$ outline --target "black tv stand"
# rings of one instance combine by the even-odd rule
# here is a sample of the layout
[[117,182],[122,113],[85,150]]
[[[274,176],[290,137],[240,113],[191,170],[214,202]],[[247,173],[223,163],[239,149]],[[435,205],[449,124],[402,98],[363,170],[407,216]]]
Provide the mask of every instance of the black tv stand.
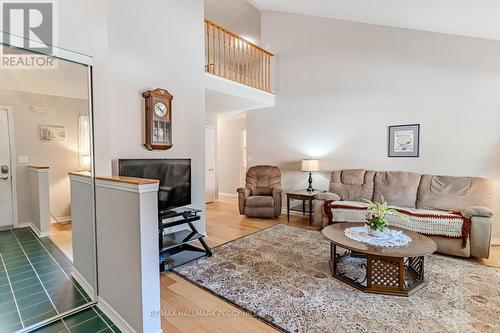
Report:
[[[160,258],[160,272],[168,270],[206,255],[211,256],[212,252],[204,240],[205,235],[199,233],[193,223],[201,218],[198,214],[201,210],[189,208],[180,208],[159,213],[158,222],[158,229]],[[166,233],[163,231],[167,228],[185,224],[190,228],[171,233]],[[202,246],[201,248],[190,244],[198,240]]]

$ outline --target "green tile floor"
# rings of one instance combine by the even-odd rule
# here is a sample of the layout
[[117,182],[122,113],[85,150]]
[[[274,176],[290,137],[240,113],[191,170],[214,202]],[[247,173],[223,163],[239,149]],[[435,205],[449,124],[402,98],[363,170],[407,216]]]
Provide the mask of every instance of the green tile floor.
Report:
[[[88,303],[90,298],[76,281],[71,277],[72,263],[48,238],[37,238],[29,228],[22,228],[10,230],[0,231],[0,333],[11,333],[21,330],[34,324]],[[118,332],[111,322],[107,323],[105,319],[109,321],[97,308],[92,308],[55,323],[40,332]]]
[[94,306],[90,308],[79,312],[73,315],[64,318],[44,327],[32,332],[41,333],[114,333],[121,333],[121,331],[114,325],[112,321],[107,318],[97,307]]

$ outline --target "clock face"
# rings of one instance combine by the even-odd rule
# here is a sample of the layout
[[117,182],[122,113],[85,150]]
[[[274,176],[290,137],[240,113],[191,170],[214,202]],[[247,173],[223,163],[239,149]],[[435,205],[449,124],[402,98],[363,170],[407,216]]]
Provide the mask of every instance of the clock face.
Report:
[[155,114],[159,117],[164,117],[167,113],[168,111],[166,105],[162,103],[156,103],[154,106],[154,110]]

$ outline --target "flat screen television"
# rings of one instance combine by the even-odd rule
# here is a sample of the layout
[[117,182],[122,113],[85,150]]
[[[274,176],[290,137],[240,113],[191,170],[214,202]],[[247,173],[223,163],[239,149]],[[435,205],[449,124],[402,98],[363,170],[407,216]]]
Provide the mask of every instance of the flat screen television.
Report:
[[191,159],[119,159],[119,176],[125,176],[142,178],[157,179],[160,181],[158,195],[158,205],[159,213],[163,213],[179,207],[191,204]]

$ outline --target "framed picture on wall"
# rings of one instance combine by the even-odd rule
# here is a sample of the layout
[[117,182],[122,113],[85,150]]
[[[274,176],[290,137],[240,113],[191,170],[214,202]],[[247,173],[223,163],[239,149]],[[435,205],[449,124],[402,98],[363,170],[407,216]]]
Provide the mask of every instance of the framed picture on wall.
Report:
[[66,131],[64,126],[41,125],[40,125],[40,136],[41,140],[47,142],[56,141],[60,141],[64,142],[66,139]]
[[397,125],[389,126],[389,138],[388,157],[419,157],[420,124],[411,124],[407,125]]

